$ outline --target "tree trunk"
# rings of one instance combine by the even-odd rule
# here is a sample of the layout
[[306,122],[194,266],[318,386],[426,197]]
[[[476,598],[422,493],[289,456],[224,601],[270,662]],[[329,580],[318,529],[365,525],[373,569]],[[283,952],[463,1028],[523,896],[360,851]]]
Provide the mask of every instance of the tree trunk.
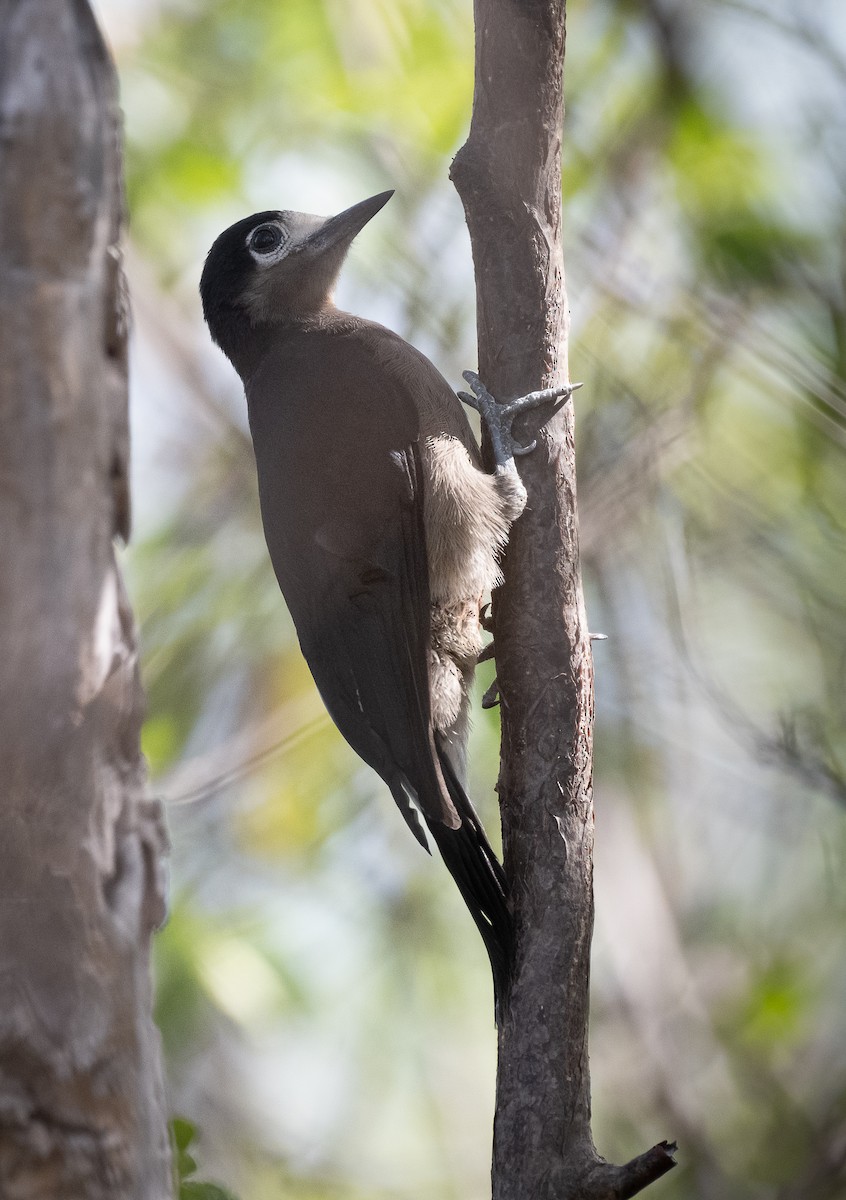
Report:
[[[590,952],[593,923],[592,864],[593,841],[592,772],[593,668],[579,566],[573,404],[571,399],[546,424],[535,451],[520,460],[529,505],[512,532],[504,569],[505,583],[494,598],[494,635],[502,720],[502,746],[499,785],[506,872],[511,882],[517,933],[516,981],[500,1029],[493,1173],[493,1200],[588,1200],[632,1196],[673,1166],[672,1147],[662,1143],[622,1168],[600,1159],[591,1137],[587,1040]],[[453,164],[452,177],[464,205],[471,238],[476,276],[479,374],[500,401],[567,380],[568,315],[561,248],[561,162],[565,0],[475,0],[476,70],[471,131]],[[537,418],[523,417],[527,431]]]
[[0,636],[0,787],[3,799],[0,876],[0,1194],[6,1200],[163,1200],[173,1194],[158,1037],[151,1019],[149,936],[163,916],[165,839],[159,806],[145,798],[145,772],[138,741],[143,706],[133,620],[115,561],[113,537],[128,534],[126,307],[118,242],[122,215],[120,130],[113,68],[85,0],[0,0]]

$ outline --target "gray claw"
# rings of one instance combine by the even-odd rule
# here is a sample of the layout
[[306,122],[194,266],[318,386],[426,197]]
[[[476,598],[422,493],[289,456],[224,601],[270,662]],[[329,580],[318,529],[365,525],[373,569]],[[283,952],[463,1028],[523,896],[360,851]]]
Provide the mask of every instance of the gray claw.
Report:
[[491,395],[475,372],[465,370],[463,377],[471,387],[473,394],[458,392],[459,398],[480,413],[490,436],[497,466],[514,470],[514,456],[527,454],[536,448],[537,439],[524,446],[516,441],[511,431],[515,417],[521,413],[549,402],[568,398],[581,384],[568,384],[533,392],[506,403],[500,403]]
[[485,692],[482,698],[481,705],[483,709],[491,709],[497,706],[500,702],[500,697],[498,681],[495,678],[492,683]]
[[477,664],[495,659],[496,652],[495,649],[495,643],[492,641],[485,646],[484,646],[477,659]]

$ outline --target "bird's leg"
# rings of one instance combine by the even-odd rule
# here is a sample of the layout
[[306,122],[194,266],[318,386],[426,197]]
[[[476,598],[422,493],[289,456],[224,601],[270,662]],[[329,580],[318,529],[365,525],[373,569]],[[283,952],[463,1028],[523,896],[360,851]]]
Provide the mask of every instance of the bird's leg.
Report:
[[[537,445],[536,439],[524,446],[515,440],[512,430],[514,419],[520,414],[548,403],[566,400],[582,383],[566,384],[530,393],[506,403],[499,403],[488,391],[476,373],[466,370],[463,375],[473,393],[458,392],[458,398],[478,411],[489,433],[494,455],[496,488],[509,526],[525,508],[527,493],[516,469],[515,456],[530,453]],[[498,681],[495,677],[482,699],[482,707],[489,710],[502,702]],[[483,629],[493,632],[493,621],[486,604],[479,612],[479,623]],[[479,653],[478,663],[495,657],[495,643],[492,642]]]
[[566,384],[530,393],[506,403],[499,403],[488,391],[476,373],[465,370],[463,377],[471,387],[473,393],[458,392],[459,399],[478,411],[490,435],[496,467],[501,470],[516,472],[515,456],[530,453],[536,446],[536,439],[524,446],[517,442],[512,433],[513,421],[519,414],[550,402],[567,399],[581,384]]

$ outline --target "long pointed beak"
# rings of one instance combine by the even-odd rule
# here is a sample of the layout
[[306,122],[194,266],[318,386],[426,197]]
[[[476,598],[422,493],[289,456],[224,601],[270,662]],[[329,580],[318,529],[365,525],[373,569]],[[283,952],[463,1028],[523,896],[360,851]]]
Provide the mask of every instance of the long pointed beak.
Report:
[[384,206],[394,193],[391,189],[365,200],[328,219],[307,239],[314,247],[323,249],[342,244],[349,244],[360,231]]

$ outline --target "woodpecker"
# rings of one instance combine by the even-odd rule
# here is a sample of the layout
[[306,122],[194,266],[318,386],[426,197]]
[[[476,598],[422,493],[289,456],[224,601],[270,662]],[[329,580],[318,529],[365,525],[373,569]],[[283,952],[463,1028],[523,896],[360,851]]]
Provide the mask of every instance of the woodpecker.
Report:
[[243,380],[257,467],[262,521],[269,554],[304,654],[327,710],[349,745],[383,778],[414,836],[428,850],[420,813],[480,931],[491,962],[498,1014],[508,996],[514,937],[506,878],[465,790],[469,690],[482,645],[480,610],[484,595],[499,582],[499,556],[527,498],[513,459],[521,450],[510,433],[516,413],[569,395],[569,385],[498,405],[473,373],[464,373],[473,391],[458,395],[478,409],[489,430],[496,462],[494,473],[484,471],[477,443],[454,390],[426,357],[388,328],[337,309],[332,291],[352,240],[394,193],[388,190],[329,218],[289,211],[265,211],[240,220],[218,236],[207,256],[200,283],[203,310],[211,335]]

